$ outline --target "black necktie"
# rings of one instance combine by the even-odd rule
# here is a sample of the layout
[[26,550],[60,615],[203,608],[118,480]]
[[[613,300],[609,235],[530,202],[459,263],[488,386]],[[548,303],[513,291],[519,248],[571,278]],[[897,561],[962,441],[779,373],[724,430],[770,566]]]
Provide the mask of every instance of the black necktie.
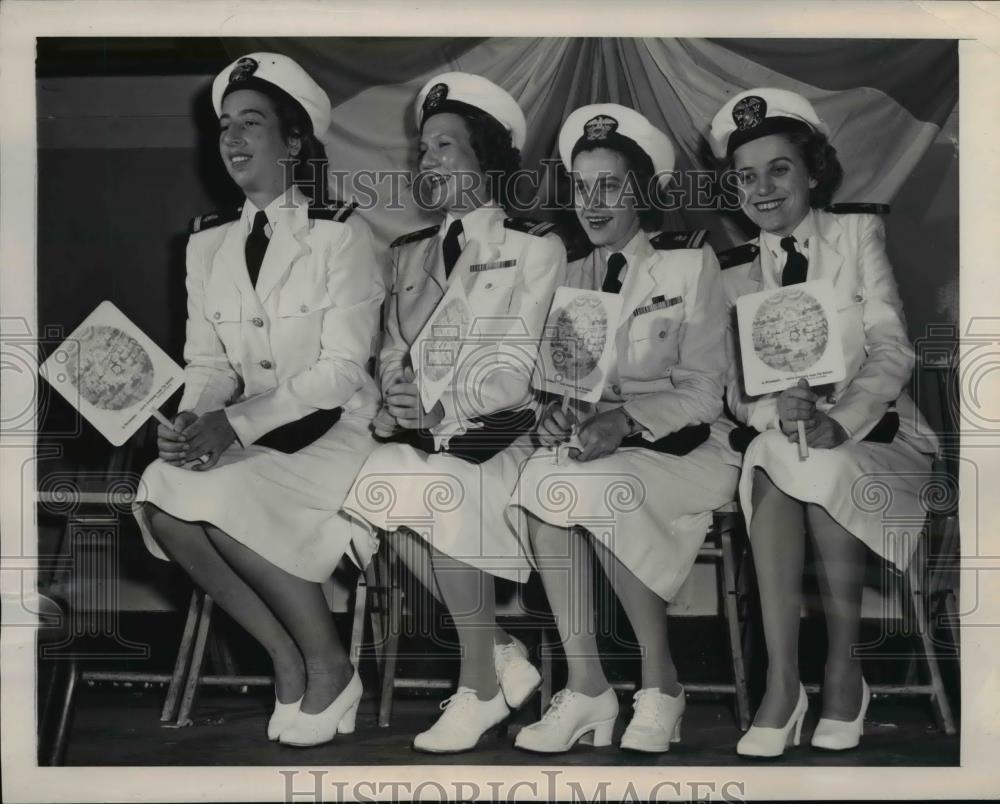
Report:
[[255,216],[253,226],[245,244],[245,258],[251,285],[255,286],[269,241],[264,229],[268,222],[266,214],[262,211],[258,211]]
[[607,267],[607,271],[602,286],[602,292],[612,293],[616,294],[620,292],[622,285],[620,275],[625,266],[627,261],[623,254],[616,252],[609,257]]
[[463,228],[461,220],[455,220],[450,224],[443,242],[442,247],[446,277],[449,277],[461,253],[461,248],[459,242],[459,236],[463,233]]
[[806,281],[808,268],[808,259],[795,248],[796,241],[793,236],[781,238],[780,244],[782,249],[786,251],[787,257],[782,274],[782,286],[792,285]]

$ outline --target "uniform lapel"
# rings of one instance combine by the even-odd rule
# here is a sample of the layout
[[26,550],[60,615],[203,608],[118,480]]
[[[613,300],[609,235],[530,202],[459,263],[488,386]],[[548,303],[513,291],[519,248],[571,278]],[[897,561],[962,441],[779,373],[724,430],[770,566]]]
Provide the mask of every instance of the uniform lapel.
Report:
[[250,283],[245,260],[245,235],[243,218],[228,225],[224,238],[213,260],[214,267],[213,272],[228,279],[243,298],[247,299],[254,296],[254,289]]
[[838,250],[839,241],[843,233],[843,229],[836,215],[815,211],[817,236],[810,241],[809,250],[810,267],[808,279],[829,279],[831,284],[835,285],[845,258]]
[[488,215],[480,211],[478,218],[465,234],[466,244],[452,272],[463,284],[467,296],[478,276],[469,270],[472,265],[492,262],[500,259],[501,253],[500,247],[506,240],[506,230],[503,225],[505,214],[501,208],[491,208]]
[[309,228],[308,211],[308,202],[295,187],[292,195],[293,207],[279,209],[279,219],[267,248],[256,287],[256,292],[262,303],[266,303],[269,295],[284,279],[301,253],[307,250],[306,236]]
[[656,278],[653,274],[652,270],[656,261],[649,258],[655,253],[649,243],[645,233],[640,231],[636,237],[636,247],[631,253],[627,253],[628,270],[624,285],[621,291],[623,298],[623,303],[619,321],[619,328],[623,327],[630,321],[633,311],[649,299],[656,286]]

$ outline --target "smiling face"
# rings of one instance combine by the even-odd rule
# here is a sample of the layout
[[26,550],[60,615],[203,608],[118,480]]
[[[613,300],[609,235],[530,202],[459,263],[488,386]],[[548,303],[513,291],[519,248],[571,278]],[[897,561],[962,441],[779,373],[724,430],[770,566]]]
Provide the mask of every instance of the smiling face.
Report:
[[421,129],[418,166],[421,173],[417,187],[419,200],[426,208],[460,216],[484,204],[486,181],[471,142],[468,129],[463,119],[458,115],[450,113],[438,113],[426,119]]
[[619,251],[629,242],[639,229],[640,224],[635,195],[628,183],[629,168],[627,159],[618,152],[604,147],[580,152],[573,160],[574,188],[574,203],[577,216],[591,243],[596,246],[604,246],[613,251]]
[[733,155],[733,166],[741,178],[743,211],[763,230],[783,236],[790,235],[807,214],[810,208],[809,191],[818,184],[810,175],[800,152],[784,134],[772,134],[749,142],[736,149]]
[[285,190],[288,183],[285,176],[290,174],[280,162],[297,155],[302,144],[297,138],[283,138],[280,121],[270,98],[255,90],[245,89],[232,92],[223,99],[221,108],[219,149],[227,171],[246,196],[262,209]]

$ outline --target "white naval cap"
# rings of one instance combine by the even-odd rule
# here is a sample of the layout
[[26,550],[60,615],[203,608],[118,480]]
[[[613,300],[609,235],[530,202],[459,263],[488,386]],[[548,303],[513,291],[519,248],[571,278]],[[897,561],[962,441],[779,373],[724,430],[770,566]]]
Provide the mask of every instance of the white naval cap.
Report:
[[255,52],[239,58],[220,72],[213,82],[212,93],[213,104],[217,115],[221,117],[221,106],[225,95],[238,89],[251,89],[273,94],[277,90],[289,97],[303,108],[312,123],[314,134],[318,137],[325,133],[331,121],[331,105],[327,94],[299,64],[289,57],[277,53]]
[[714,155],[721,159],[730,155],[741,145],[769,134],[784,133],[804,127],[828,135],[828,129],[807,99],[792,91],[775,88],[755,88],[738,93],[721,108],[712,121],[709,138]]
[[461,113],[464,107],[473,107],[492,116],[510,133],[513,146],[522,150],[526,139],[527,125],[523,111],[511,95],[488,79],[478,75],[461,72],[448,72],[435,77],[426,83],[417,96],[415,109],[417,128],[421,128],[425,119],[436,113],[447,112]]
[[614,150],[615,141],[623,138],[631,141],[641,149],[651,160],[654,170],[660,181],[668,179],[675,165],[675,150],[668,136],[651,124],[647,118],[635,110],[617,104],[603,103],[589,105],[578,108],[569,115],[561,127],[558,139],[560,157],[567,171],[572,170],[572,159],[579,146],[603,143]]

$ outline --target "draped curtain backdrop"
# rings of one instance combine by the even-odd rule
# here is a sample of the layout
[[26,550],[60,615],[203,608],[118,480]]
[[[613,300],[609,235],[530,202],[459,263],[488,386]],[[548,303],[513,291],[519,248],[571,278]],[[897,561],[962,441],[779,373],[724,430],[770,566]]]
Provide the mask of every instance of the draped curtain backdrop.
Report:
[[[323,135],[333,171],[407,170],[413,167],[415,138],[414,99],[422,84],[438,73],[457,69],[485,76],[510,92],[526,113],[529,136],[522,155],[525,168],[538,170],[543,160],[557,158],[557,134],[562,121],[573,109],[589,103],[614,102],[637,109],[669,135],[678,150],[677,171],[711,168],[704,135],[715,112],[735,93],[758,85],[793,89],[810,100],[829,127],[846,173],[835,201],[890,203],[954,108],[958,98],[958,44],[950,40],[659,39],[529,38],[447,39],[393,39],[244,39],[225,42],[233,58],[252,50],[279,51],[297,59],[327,91],[334,106],[332,127]],[[394,193],[401,208],[388,210],[389,186],[381,186],[378,206],[364,213],[383,244],[399,234],[435,222],[417,209],[406,191]],[[733,219],[710,212],[667,212],[663,226],[670,229],[709,228],[716,248],[726,247],[742,237]],[[349,196],[352,189],[333,185]]]

